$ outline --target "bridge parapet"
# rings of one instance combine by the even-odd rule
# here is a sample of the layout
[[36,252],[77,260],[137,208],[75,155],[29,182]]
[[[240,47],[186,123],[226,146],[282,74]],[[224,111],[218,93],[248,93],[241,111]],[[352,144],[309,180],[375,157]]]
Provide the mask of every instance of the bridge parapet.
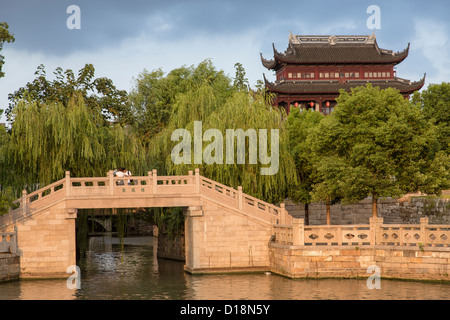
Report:
[[16,254],[16,247],[17,249],[16,242],[16,232],[12,232],[10,233],[0,233],[0,253],[11,253]]
[[428,218],[420,218],[420,224],[383,224],[383,218],[370,218],[370,224],[352,225],[315,225],[305,226],[304,219],[293,219],[293,223],[284,225],[274,223],[272,232],[275,236],[275,242],[288,245],[331,246],[335,245],[344,246],[365,246],[384,245],[422,247],[441,247],[450,249],[450,225],[432,225],[428,224]]
[[1,228],[28,217],[45,207],[52,205],[59,201],[70,199],[108,198],[125,197],[131,198],[138,197],[159,197],[164,196],[185,197],[191,195],[200,195],[229,208],[240,211],[259,220],[264,221],[270,225],[275,223],[288,224],[292,223],[292,218],[284,208],[284,203],[279,207],[243,193],[242,187],[239,186],[237,190],[207,178],[200,175],[198,168],[194,172],[189,170],[188,175],[178,176],[158,176],[156,170],[149,171],[147,176],[115,177],[113,171],[109,171],[106,177],[71,177],[67,170],[64,178],[29,194],[24,190],[21,198],[14,201],[19,207],[0,218],[0,228]]

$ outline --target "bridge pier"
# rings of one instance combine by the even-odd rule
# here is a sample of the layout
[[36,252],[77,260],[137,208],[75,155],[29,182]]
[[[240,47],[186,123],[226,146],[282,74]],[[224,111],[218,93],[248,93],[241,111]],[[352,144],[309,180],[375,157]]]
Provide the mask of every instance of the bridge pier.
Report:
[[43,210],[29,219],[24,219],[11,225],[6,229],[8,232],[16,228],[17,232],[17,255],[20,256],[20,278],[68,278],[66,271],[70,265],[76,265],[76,241],[75,220],[77,216],[77,210],[72,208],[65,208],[63,203],[61,205]]
[[268,243],[271,238],[271,225],[249,217],[238,210],[234,210],[216,203],[207,199],[202,199],[201,206],[194,206],[186,208],[185,215],[185,250],[186,260],[184,268],[186,272],[193,274],[227,273],[236,272],[254,272],[269,271],[269,256]]
[[200,268],[200,256],[199,251],[202,241],[203,221],[198,217],[203,217],[203,212],[202,207],[188,207],[184,208],[185,224],[185,270],[188,272],[192,272],[195,270]]

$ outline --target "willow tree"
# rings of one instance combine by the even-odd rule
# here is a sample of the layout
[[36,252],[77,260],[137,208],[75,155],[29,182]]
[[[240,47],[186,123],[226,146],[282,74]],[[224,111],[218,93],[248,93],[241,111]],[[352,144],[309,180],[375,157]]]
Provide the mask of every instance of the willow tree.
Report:
[[145,70],[138,75],[135,81],[134,86],[128,97],[132,111],[134,114],[136,128],[144,142],[149,143],[151,139],[165,128],[170,122],[174,113],[174,106],[178,94],[184,94],[195,91],[205,83],[211,86],[216,95],[228,95],[230,90],[232,90],[231,79],[225,75],[223,71],[216,70],[211,61],[212,60],[204,60],[197,65],[188,67],[184,66],[174,69],[167,74],[160,69],[149,71]]
[[29,190],[39,186],[46,185],[63,177],[66,170],[70,171],[72,176],[104,176],[107,171],[121,165],[126,166],[135,171],[143,171],[141,167],[144,159],[144,151],[138,139],[127,133],[124,128],[119,125],[104,125],[104,120],[99,112],[95,112],[87,107],[81,94],[76,94],[69,101],[67,105],[57,102],[43,104],[36,101],[23,99],[19,101],[13,110],[14,117],[9,138],[3,149],[4,159],[4,164],[8,169],[9,175],[5,177],[5,184],[19,189],[27,185]]
[[312,137],[314,150],[320,158],[320,165],[318,169],[330,186],[338,186],[344,202],[355,202],[371,196],[373,216],[377,216],[377,202],[380,197],[394,197],[413,191],[424,190],[438,192],[442,185],[435,178],[434,165],[438,165],[433,154],[436,137],[436,128],[430,121],[426,120],[420,109],[403,98],[397,90],[390,88],[383,90],[370,85],[354,88],[349,92],[341,91],[335,110],[319,124],[316,135]]
[[[287,132],[284,127],[284,120],[286,116],[283,112],[268,105],[262,95],[253,95],[244,91],[237,91],[224,100],[223,95],[218,95],[211,86],[206,83],[196,90],[178,96],[174,108],[175,112],[168,127],[158,137],[158,145],[163,148],[153,149],[153,153],[157,154],[160,159],[165,159],[164,168],[169,174],[185,174],[189,170],[199,168],[202,175],[235,188],[242,186],[245,193],[273,203],[279,202],[285,198],[290,185],[295,183],[296,179],[294,163],[288,150],[287,139]],[[267,170],[276,169],[270,174],[265,174]],[[178,163],[174,158],[184,158]],[[184,132],[181,136],[178,132]],[[271,162],[265,161],[270,158]]]
[[[4,127],[0,125],[0,216],[8,212],[11,207],[13,207],[13,202],[16,198],[12,188],[4,184],[6,183],[5,177],[11,175],[5,164],[6,158],[4,152],[5,146],[7,143],[9,137]],[[0,110],[0,117],[3,111]]]

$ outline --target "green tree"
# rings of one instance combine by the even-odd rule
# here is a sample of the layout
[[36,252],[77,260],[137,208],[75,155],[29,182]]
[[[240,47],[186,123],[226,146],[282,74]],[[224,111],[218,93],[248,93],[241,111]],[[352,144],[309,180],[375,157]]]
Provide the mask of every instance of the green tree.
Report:
[[[274,203],[281,201],[287,196],[288,186],[295,182],[295,173],[293,160],[288,150],[288,137],[284,125],[285,114],[267,104],[262,95],[256,96],[244,91],[233,92],[233,95],[224,100],[222,92],[218,92],[210,85],[206,83],[194,91],[178,95],[173,109],[177,111],[173,116],[168,126],[157,136],[153,146],[164,146],[163,149],[155,148],[150,151],[154,159],[164,159],[165,162],[161,164],[169,174],[184,174],[188,171],[198,167],[204,176],[235,188],[242,186],[246,193],[264,200]],[[261,175],[261,168],[266,166],[259,163],[251,164],[249,160],[250,142],[246,138],[245,145],[245,163],[239,164],[236,160],[227,164],[226,155],[231,150],[225,149],[227,129],[242,129],[245,133],[249,129],[254,129],[256,133],[260,129],[266,129],[270,135],[271,129],[279,129],[279,151],[278,158],[279,164],[278,173],[273,175]],[[172,148],[178,143],[171,141],[171,134],[178,128],[186,128],[194,141],[194,121],[202,121],[202,137],[207,129],[216,129],[220,131],[224,141],[219,147],[223,146],[223,152],[222,156],[215,154],[221,150],[214,149],[214,156],[217,156],[217,161],[210,163],[195,164],[195,149],[191,154],[190,163],[175,164],[171,156]],[[202,156],[210,144],[203,143],[201,152]],[[272,138],[268,136],[268,149],[271,149]],[[237,142],[234,146],[234,156],[237,157]]]
[[94,79],[95,69],[92,64],[86,64],[78,73],[76,78],[72,70],[68,69],[64,71],[60,67],[56,69],[54,73],[55,79],[48,81],[44,65],[40,65],[35,73],[36,77],[32,82],[28,82],[25,86],[20,88],[8,96],[10,103],[5,113],[10,121],[14,121],[14,115],[13,110],[22,99],[33,100],[39,105],[50,104],[57,101],[66,107],[75,94],[80,93],[82,96],[86,105],[94,112],[102,114],[105,126],[108,121],[118,122],[123,125],[133,123],[127,98],[127,92],[124,90],[118,90],[114,85],[111,79],[104,77]]
[[312,201],[312,195],[313,187],[320,182],[320,177],[316,168],[317,160],[314,156],[310,142],[312,140],[307,137],[314,132],[313,130],[320,122],[325,117],[322,113],[310,111],[303,111],[299,108],[292,108],[287,119],[286,126],[289,136],[289,149],[294,159],[296,171],[298,179],[298,185],[292,187],[290,197],[295,202],[304,204],[305,216],[305,224],[309,225],[309,205]]
[[10,208],[13,208],[14,206],[13,202],[16,198],[11,187],[9,187],[1,190],[0,191],[0,216],[1,216],[9,212]]
[[438,140],[439,144],[438,148],[443,150],[449,155],[450,153],[450,83],[444,82],[440,84],[430,84],[427,89],[421,92],[415,92],[412,98],[412,103],[420,106],[426,119],[432,119],[437,127]]
[[435,127],[431,122],[426,120],[421,110],[404,99],[397,90],[390,88],[382,90],[369,84],[365,87],[356,87],[349,92],[341,91],[335,111],[318,125],[318,133],[312,137],[314,150],[321,159],[318,168],[328,186],[338,188],[344,202],[359,201],[368,196],[372,196],[372,208],[373,216],[377,216],[377,201],[380,197],[397,196],[413,191],[423,190],[439,192],[443,185],[435,179],[433,164],[435,160],[433,149],[436,139]]
[[[8,29],[9,29],[9,25],[5,22],[0,22],[0,52],[3,48],[4,43],[10,43],[15,41],[14,35],[10,33]],[[5,62],[4,61],[4,56],[0,54],[0,78],[4,77],[5,75],[3,71],[2,73],[2,68]]]
[[248,90],[248,85],[249,87],[248,80],[245,76],[245,70],[241,63],[236,63],[234,66],[236,70],[233,85],[237,90]]
[[135,122],[135,126],[143,140],[147,143],[167,126],[172,116],[176,111],[174,107],[176,96],[180,94],[194,91],[205,83],[210,84],[216,93],[227,96],[232,88],[229,78],[224,75],[223,71],[217,71],[210,60],[204,60],[196,66],[192,66],[188,67],[184,66],[171,71],[166,75],[161,69],[157,69],[150,72],[146,70],[139,74],[135,81],[135,85],[129,95],[129,99],[134,116]]

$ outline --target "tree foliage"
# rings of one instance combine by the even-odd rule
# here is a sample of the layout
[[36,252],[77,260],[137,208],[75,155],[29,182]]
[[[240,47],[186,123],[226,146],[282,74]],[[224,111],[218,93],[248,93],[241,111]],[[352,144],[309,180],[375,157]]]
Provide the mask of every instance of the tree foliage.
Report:
[[42,105],[46,105],[57,102],[66,107],[75,94],[81,94],[87,107],[94,112],[102,115],[105,125],[109,120],[123,124],[128,124],[133,122],[129,108],[126,91],[117,89],[114,85],[111,79],[105,77],[95,78],[95,67],[91,64],[86,64],[78,73],[77,78],[71,69],[64,70],[59,67],[54,71],[55,80],[48,80],[44,65],[41,64],[35,73],[36,77],[32,82],[28,82],[25,86],[20,88],[8,96],[10,103],[5,113],[10,121],[14,121],[14,109],[21,100],[25,98],[28,100],[36,102],[38,106]]
[[430,84],[427,89],[426,89],[421,92],[415,92],[412,98],[412,103],[420,106],[426,119],[433,120],[437,127],[438,142],[439,142],[438,148],[450,155],[450,83],[444,82],[440,84]]
[[[292,158],[288,152],[287,139],[287,132],[284,128],[285,114],[267,104],[262,94],[252,94],[244,90],[238,90],[232,85],[232,80],[224,75],[208,69],[213,65],[202,63],[195,69],[207,67],[207,72],[202,72],[202,78],[198,78],[186,92],[180,92],[175,96],[170,108],[172,112],[165,127],[149,140],[149,161],[162,174],[186,174],[188,170],[200,168],[202,175],[235,188],[242,186],[245,192],[271,202],[276,202],[285,198],[290,183],[296,178]],[[246,141],[246,162],[238,165],[236,160],[233,164],[226,164],[225,145],[226,129],[253,129],[257,132],[261,129],[267,129],[269,141],[271,129],[279,129],[279,172],[272,176],[261,176],[260,171],[262,164],[249,164],[249,140]],[[211,163],[196,164],[194,160],[194,151],[190,163],[174,164],[171,157],[171,151],[178,142],[170,140],[174,131],[181,128],[189,131],[192,138],[191,145],[193,151],[194,128],[194,121],[202,121],[202,138],[205,131],[209,129],[218,129],[224,138],[223,145],[223,164]],[[209,145],[208,141],[202,143],[202,154]],[[235,149],[234,155],[238,154]]]
[[61,102],[39,103],[31,98],[19,100],[14,109],[14,120],[8,140],[2,149],[3,159],[3,166],[8,169],[2,171],[2,184],[14,186],[18,189],[28,185],[28,189],[32,189],[36,184],[45,185],[62,178],[66,170],[70,171],[72,176],[104,176],[106,172],[120,165],[125,165],[132,170],[140,171],[144,158],[144,151],[138,139],[126,133],[125,129],[118,124],[105,126],[101,114],[90,109],[85,103],[83,96],[79,92],[69,100],[68,104],[64,106]]
[[[14,35],[9,32],[9,25],[5,22],[0,22],[0,52],[3,48],[4,43],[10,43],[15,41]],[[0,78],[4,77],[5,75],[3,71],[2,72],[2,68],[5,62],[4,61],[4,56],[0,54]]]
[[316,167],[318,160],[312,150],[311,141],[308,137],[315,132],[314,129],[324,117],[322,113],[311,111],[306,111],[299,108],[292,108],[287,118],[286,127],[289,137],[289,149],[295,163],[296,172],[298,179],[298,184],[291,188],[290,197],[294,202],[305,204],[305,223],[308,224],[309,220],[309,216],[308,205],[313,201],[312,196],[312,192],[315,185],[322,181]]
[[[221,106],[202,119],[202,135],[209,129],[216,129],[220,131],[223,138],[223,143],[218,145],[219,149],[213,152],[222,151],[222,155],[217,156],[218,163],[208,164],[204,162],[200,165],[194,163],[194,153],[190,165],[175,165],[171,159],[167,158],[167,166],[169,171],[178,174],[199,166],[202,175],[219,182],[236,188],[241,185],[246,193],[269,202],[276,203],[283,200],[287,195],[290,186],[296,182],[294,163],[288,149],[288,138],[287,131],[284,126],[285,115],[282,111],[273,108],[267,104],[262,96],[256,97],[246,92],[236,92]],[[241,129],[245,132],[252,130],[258,134],[258,139],[262,138],[260,129],[267,130],[267,140],[262,142],[267,145],[267,149],[271,150],[273,142],[279,144],[278,154],[271,154],[272,161],[278,161],[278,169],[275,174],[263,175],[261,169],[270,166],[261,163],[261,157],[253,165],[250,161],[250,154],[257,151],[250,148],[250,140],[246,137],[245,146],[245,162],[240,164],[237,158],[237,139],[232,150],[226,143],[228,129],[236,130]],[[186,128],[194,138],[193,122],[197,118],[192,117]],[[227,163],[226,152],[234,155],[234,163]],[[211,143],[204,141],[202,150],[203,156]],[[272,134],[272,129],[279,130],[279,141],[274,141],[278,138]],[[211,98],[211,94],[199,94],[198,99]],[[203,110],[208,110],[209,104],[203,104]],[[257,145],[258,153],[262,145]]]
[[236,63],[234,66],[236,70],[233,85],[237,90],[248,90],[249,86],[248,80],[245,76],[245,70],[241,63]]
[[196,66],[192,66],[188,67],[184,66],[171,71],[166,75],[161,69],[157,69],[150,72],[146,70],[139,74],[135,82],[134,87],[129,95],[129,99],[134,116],[136,129],[143,140],[147,143],[167,126],[173,114],[177,112],[174,108],[174,106],[177,95],[194,91],[206,82],[219,94],[227,95],[231,88],[228,77],[224,75],[223,71],[217,71],[210,60],[204,60]]
[[[390,88],[381,91],[378,87],[374,88],[370,84],[365,87],[358,87],[349,92],[341,91],[335,111],[319,124],[316,134],[312,137],[314,150],[320,158],[318,169],[326,184],[325,193],[333,194],[337,190],[345,202],[359,201],[370,195],[374,200],[374,215],[376,211],[376,200],[380,197],[397,196],[413,191],[439,192],[442,188],[442,184],[436,182],[433,165],[435,161],[433,149],[436,139],[435,127],[423,115],[418,107],[412,105],[395,90]],[[321,191],[316,189],[316,195]]]

